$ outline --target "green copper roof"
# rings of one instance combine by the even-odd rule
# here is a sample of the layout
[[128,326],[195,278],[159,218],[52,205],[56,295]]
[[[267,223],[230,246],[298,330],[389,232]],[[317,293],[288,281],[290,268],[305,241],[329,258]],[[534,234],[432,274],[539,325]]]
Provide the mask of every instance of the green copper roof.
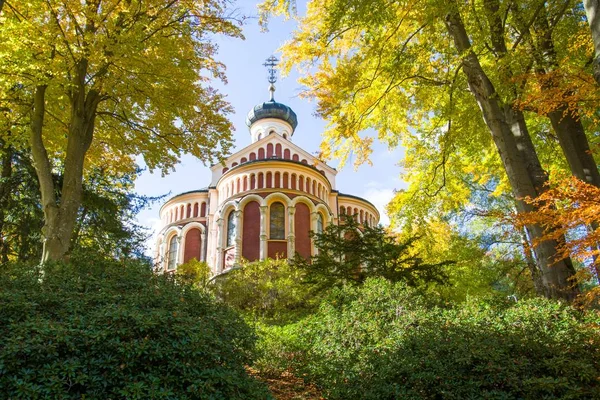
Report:
[[255,122],[261,119],[270,118],[274,118],[282,120],[290,124],[293,131],[298,126],[297,117],[294,111],[290,107],[272,100],[255,106],[248,114],[246,120],[247,127],[249,127]]

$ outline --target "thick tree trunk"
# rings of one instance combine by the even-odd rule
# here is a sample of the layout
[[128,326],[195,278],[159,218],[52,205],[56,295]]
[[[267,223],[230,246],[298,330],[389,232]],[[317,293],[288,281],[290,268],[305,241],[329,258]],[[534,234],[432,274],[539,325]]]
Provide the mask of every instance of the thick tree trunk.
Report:
[[[597,164],[591,152],[588,140],[577,110],[569,110],[566,104],[548,113],[548,117],[557,136],[560,145],[573,175],[584,182],[600,187],[600,175]],[[552,37],[552,29],[548,20],[546,9],[542,7],[533,25],[537,39],[533,54],[537,65],[536,70],[543,75],[559,68],[558,59]],[[544,80],[542,84],[542,90],[552,89],[552,83]],[[596,29],[600,35],[600,26]],[[596,21],[600,25],[600,18]]]
[[548,116],[557,135],[559,143],[567,161],[572,174],[579,179],[600,188],[600,174],[596,163],[592,153],[581,121],[573,116],[564,106],[549,113]]
[[50,162],[42,138],[44,114],[44,102],[45,86],[40,86],[36,89],[34,105],[34,115],[31,132],[31,144],[35,167],[40,183],[45,222],[42,232],[44,237],[44,244],[42,258],[42,262],[64,259],[70,248],[71,239],[81,201],[84,160],[92,141],[96,111],[99,101],[99,94],[91,89],[86,95],[85,84],[88,64],[85,59],[78,62],[76,66],[76,72],[71,95],[71,116],[68,133],[66,154],[64,163],[63,183],[59,202],[57,201],[56,192],[52,178]]
[[[568,105],[564,104],[551,111],[547,115],[557,136],[560,146],[573,176],[585,182],[600,188],[600,173],[595,159],[591,151],[584,127],[577,110],[569,110]],[[551,71],[559,68],[558,59],[552,37],[552,32],[545,7],[541,9],[533,25],[537,39],[537,47],[531,43],[534,48],[533,52],[537,65],[537,71],[542,74],[546,74]],[[544,80],[542,84],[542,90],[552,89],[552,82]],[[599,228],[598,223],[592,223],[588,229],[595,230]],[[596,263],[595,271],[598,278],[600,278],[600,268]],[[600,18],[596,18],[596,23],[600,25]],[[596,26],[596,30],[600,33],[600,26]],[[600,248],[600,243],[595,246]]]
[[592,68],[594,77],[599,86],[600,84],[600,0],[585,0],[583,1],[591,31],[592,38],[594,45],[594,56]]
[[[463,56],[463,70],[466,75],[469,87],[481,109],[483,117],[492,135],[510,182],[514,194],[517,199],[517,212],[533,211],[532,207],[521,199],[528,197],[537,197],[542,191],[547,180],[546,175],[541,167],[529,135],[522,112],[502,103],[493,85],[481,66],[478,58],[471,48],[471,44],[461,18],[457,10],[448,14],[445,21],[448,32],[453,39],[457,49]],[[573,300],[577,294],[577,290],[572,286],[570,281],[574,274],[574,269],[570,259],[555,262],[557,242],[552,241],[544,241],[534,248],[535,259],[539,269],[545,297]],[[526,227],[529,237],[533,240],[542,237],[542,229],[534,224]]]

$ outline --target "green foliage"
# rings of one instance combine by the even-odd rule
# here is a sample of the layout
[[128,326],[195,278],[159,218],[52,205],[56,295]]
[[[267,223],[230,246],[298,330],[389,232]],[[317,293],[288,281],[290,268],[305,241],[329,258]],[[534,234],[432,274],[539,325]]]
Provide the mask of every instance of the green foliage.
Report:
[[84,179],[83,184],[82,202],[78,214],[71,249],[78,252],[98,252],[114,258],[143,257],[148,237],[147,229],[137,223],[136,219],[137,213],[164,197],[151,197],[137,195],[134,191],[134,182],[141,172],[139,169],[131,173],[116,172],[102,168],[93,168]]
[[279,377],[283,373],[290,370],[293,365],[297,364],[303,359],[305,350],[301,341],[298,337],[297,322],[286,325],[269,325],[259,323],[255,325],[259,339],[257,342],[257,356],[252,366],[258,370],[262,376],[268,376]]
[[[74,253],[83,253],[91,251],[115,258],[143,257],[148,232],[134,220],[140,210],[160,198],[140,196],[133,192],[135,179],[141,171],[125,173],[97,168],[92,168],[84,179],[81,206],[78,212],[71,248]],[[0,256],[2,262],[40,260],[42,239],[40,230],[44,223],[38,181],[31,159],[31,153],[26,150],[18,150],[10,146],[4,145],[0,140],[0,161],[2,165],[2,174],[0,178]],[[53,179],[60,189],[63,177],[54,174]]]
[[211,274],[211,270],[209,265],[205,262],[198,261],[196,258],[192,258],[191,260],[183,264],[177,266],[176,275],[182,280],[190,284],[195,285],[201,287],[206,287],[209,280]]
[[29,152],[15,149],[0,139],[0,157],[2,168],[0,183],[0,247],[1,261],[4,263],[15,259],[20,261],[39,260],[41,253],[41,229],[43,225],[43,212],[40,204],[38,183],[34,168],[31,162]]
[[[327,398],[336,399],[418,399],[558,399],[587,399],[600,397],[600,383],[597,378],[600,362],[600,316],[596,313],[583,314],[558,302],[536,299],[512,303],[468,302],[453,308],[438,307],[403,284],[390,282],[383,279],[370,279],[361,287],[347,286],[333,292],[316,314],[288,328],[283,341],[265,340],[263,346],[271,346],[267,354],[281,357],[274,365],[290,368],[322,387]],[[280,330],[270,336],[284,333]]]
[[39,268],[10,264],[0,271],[0,335],[2,339],[0,350],[0,398],[107,399],[125,398],[132,399],[167,398],[175,399],[268,399],[266,389],[247,375],[243,366],[251,361],[255,337],[249,327],[227,306],[216,303],[210,295],[166,275],[153,274],[149,266],[141,263],[97,260],[102,257],[90,257],[67,264],[45,264],[43,273]]
[[404,241],[388,232],[382,226],[372,227],[360,225],[354,218],[347,217],[342,225],[331,224],[321,233],[312,234],[315,246],[318,250],[317,254],[308,260],[298,256],[294,260],[295,265],[306,272],[307,280],[317,282],[321,288],[328,288],[346,283],[362,284],[368,277],[383,277],[393,282],[403,281],[412,286],[425,285],[432,282],[444,283],[447,275],[443,267],[453,263],[448,261],[429,264],[424,262],[422,258],[413,251],[414,245],[418,237],[412,237]]
[[212,287],[219,298],[232,307],[254,318],[258,318],[266,322],[277,324],[289,322],[307,314],[318,304],[318,299],[314,293],[314,288],[304,282],[304,272],[282,260],[267,259],[263,261],[244,263],[240,268],[234,269],[225,274],[217,276]]

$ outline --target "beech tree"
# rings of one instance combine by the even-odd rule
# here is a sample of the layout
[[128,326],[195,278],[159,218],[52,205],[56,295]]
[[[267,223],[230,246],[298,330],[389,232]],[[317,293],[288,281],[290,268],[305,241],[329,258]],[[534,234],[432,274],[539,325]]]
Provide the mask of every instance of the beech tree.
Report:
[[[492,135],[517,201],[518,212],[532,211],[531,205],[521,200],[526,197],[538,197],[547,181],[547,176],[540,163],[528,131],[524,116],[521,111],[511,108],[511,104],[506,104],[501,101],[495,87],[482,67],[478,57],[474,51],[462,20],[457,3],[452,3],[445,17],[445,25],[458,51],[463,57],[461,65],[467,78],[468,85],[480,108],[484,119]],[[534,248],[546,296],[573,300],[575,291],[570,290],[570,279],[574,274],[573,266],[568,258],[552,264],[556,254],[558,244],[557,240],[546,240],[541,242]],[[527,224],[526,228],[530,237],[537,239],[543,235],[539,225]]]
[[600,0],[582,0],[586,11],[588,21],[591,31],[592,38],[594,45],[593,72],[596,82],[600,85]]
[[[27,124],[12,124],[9,129],[1,133],[9,143],[19,146],[30,146],[39,183],[45,221],[43,231],[44,242],[42,261],[64,258],[68,252],[81,200],[83,177],[94,165],[127,173],[135,170],[135,157],[141,155],[150,170],[158,169],[164,173],[173,168],[182,153],[189,153],[206,162],[211,162],[227,153],[231,145],[231,125],[225,117],[232,109],[219,93],[210,86],[210,79],[224,79],[223,66],[214,59],[216,48],[210,36],[218,34],[240,37],[240,31],[234,20],[228,17],[225,0],[173,0],[168,2],[157,0],[90,0],[82,1],[32,0],[24,2],[6,1],[0,17],[0,90],[3,109],[19,115]],[[58,189],[52,176],[57,170],[63,179]]]
[[[536,205],[536,212],[523,213],[515,216],[517,225],[536,224],[544,228],[544,235],[536,240],[556,239],[561,236],[571,234],[569,240],[561,242],[557,255],[557,259],[572,257],[580,261],[584,265],[588,264],[589,268],[581,268],[578,272],[577,280],[582,282],[593,281],[593,275],[600,281],[600,250],[597,245],[600,241],[600,230],[597,226],[600,222],[600,188],[572,177],[551,183],[550,188],[537,198],[529,198],[525,201]],[[584,304],[590,305],[600,300],[600,287],[596,286],[581,295],[579,300]],[[585,229],[586,225],[592,228]]]
[[[393,146],[437,137],[438,141],[430,140],[432,150],[441,157],[430,170],[435,174],[427,180],[441,179],[442,188],[451,174],[458,175],[465,171],[451,171],[446,163],[455,151],[476,161],[483,160],[492,173],[488,178],[496,181],[497,190],[510,187],[518,212],[535,211],[535,206],[521,199],[542,194],[549,175],[542,165],[530,128],[541,122],[518,105],[523,87],[533,81],[527,74],[534,75],[536,66],[552,73],[552,58],[534,58],[530,45],[535,44],[536,50],[547,51],[542,45],[555,44],[536,40],[543,37],[542,14],[530,12],[523,26],[518,19],[518,11],[531,7],[531,2],[513,1],[435,2],[331,1],[311,2],[292,40],[284,46],[284,69],[297,65],[307,73],[302,79],[307,88],[307,94],[318,101],[317,113],[330,121],[322,149],[324,156],[346,157],[352,150],[359,163],[369,159],[371,138],[364,132],[368,128],[376,128],[379,139]],[[541,241],[533,252],[543,294],[549,297],[573,299],[577,291],[570,282],[574,269],[569,258],[553,265],[559,240]],[[558,127],[563,122],[581,122],[576,113],[571,120],[564,109],[555,109],[554,122],[558,132],[572,142],[563,146],[565,154],[582,165],[580,157],[590,154],[581,143],[588,144],[584,131],[574,132],[572,127]],[[567,9],[571,12],[574,2],[547,1],[534,4],[559,17],[549,25],[560,24]],[[289,1],[269,0],[261,5],[263,12],[288,12]],[[525,226],[528,240],[542,237],[542,229],[533,224]],[[593,158],[588,158],[577,174],[593,173]],[[469,165],[472,175],[480,174],[480,164]],[[562,24],[559,30],[550,31],[551,35],[567,36]],[[482,136],[481,121],[491,136],[491,141]],[[407,148],[408,158],[414,149]],[[508,20],[511,28],[504,29]],[[578,17],[572,13],[571,22]]]

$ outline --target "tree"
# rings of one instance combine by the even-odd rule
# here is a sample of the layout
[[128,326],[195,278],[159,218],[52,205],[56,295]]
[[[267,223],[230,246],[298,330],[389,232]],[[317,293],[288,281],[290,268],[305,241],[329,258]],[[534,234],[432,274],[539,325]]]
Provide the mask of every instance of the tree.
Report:
[[[232,110],[220,94],[209,85],[210,77],[224,80],[223,66],[214,60],[216,48],[210,38],[213,33],[239,37],[240,30],[226,14],[225,1],[175,0],[167,3],[157,0],[122,1],[100,0],[75,1],[35,0],[29,2],[11,3],[3,10],[0,33],[1,74],[0,91],[4,103],[2,108],[25,109],[26,127],[17,127],[1,134],[15,138],[28,138],[39,183],[44,216],[42,261],[63,258],[68,252],[81,202],[83,178],[94,165],[122,172],[134,172],[134,157],[141,154],[150,170],[159,168],[164,174],[173,167],[182,153],[190,153],[207,163],[228,153],[231,144],[230,125],[225,116]],[[62,177],[61,188],[56,187],[53,175],[57,171]]]
[[[600,240],[600,189],[595,186],[574,178],[556,181],[539,197],[526,199],[526,201],[536,205],[536,212],[524,213],[515,216],[517,225],[536,224],[544,228],[544,235],[532,244],[537,246],[537,241],[556,238],[560,236],[569,235],[568,240],[561,243],[555,260],[568,257],[573,257],[590,268],[582,268],[579,272],[577,277],[580,282],[590,280],[590,269],[600,282],[600,251],[597,246]],[[600,296],[600,290],[597,286],[589,292],[584,294],[582,298],[587,303],[598,300]],[[596,228],[585,228],[595,226]]]
[[[361,162],[368,158],[372,139],[361,133],[368,128],[377,128],[379,138],[391,145],[396,145],[407,138],[437,135],[441,139],[434,145],[442,156],[435,169],[442,177],[447,172],[446,159],[454,151],[453,142],[462,136],[479,144],[471,147],[488,149],[494,145],[500,171],[496,172],[512,191],[519,213],[532,210],[530,205],[520,199],[529,196],[537,196],[543,191],[547,176],[534,146],[526,113],[516,107],[515,82],[510,79],[510,68],[519,67],[526,50],[518,45],[518,36],[497,32],[494,23],[484,25],[480,13],[481,3],[460,6],[455,2],[398,2],[391,6],[386,2],[342,1],[331,0],[324,3],[310,2],[306,17],[301,20],[301,28],[284,48],[285,68],[289,69],[294,64],[313,68],[303,81],[309,89],[308,95],[318,99],[318,113],[331,121],[323,149],[324,156],[343,156],[352,150]],[[545,241],[535,248],[536,267],[542,282],[543,294],[549,297],[573,299],[577,291],[568,281],[575,271],[569,259],[554,265],[549,261],[556,252],[557,241]],[[498,39],[506,40],[519,51],[500,62],[490,54],[507,46]],[[528,225],[526,229],[528,238],[539,238],[543,234],[537,225]],[[482,138],[480,122],[484,122],[493,141]],[[286,3],[269,1],[262,5],[268,10]],[[483,121],[473,118],[473,110],[478,108]]]
[[[82,186],[82,202],[78,213],[71,245],[71,252],[92,252],[119,259],[143,257],[147,236],[145,229],[136,223],[135,217],[139,211],[158,199],[135,195],[133,182],[139,171],[132,174],[123,174],[95,168],[87,174]],[[40,258],[42,240],[40,231],[44,224],[37,177],[28,151],[15,149],[6,145],[2,159],[2,173],[0,183],[0,262],[17,261],[26,262]],[[62,176],[53,175],[54,184],[60,188]]]
[[[571,33],[576,37],[581,29],[580,20],[584,17],[577,9],[576,4],[550,2],[543,0],[537,1],[532,8],[513,0],[503,4],[498,0],[485,0],[484,11],[488,21],[494,56],[502,66],[505,84],[516,81],[525,86],[522,90],[515,85],[512,89],[516,98],[515,104],[548,117],[572,174],[579,179],[584,180],[600,187],[600,174],[588,141],[582,119],[582,105],[590,100],[580,97],[587,92],[580,87],[590,86],[590,82],[586,82],[581,66],[580,56],[582,51],[569,44],[564,38],[564,31]],[[507,31],[519,33],[520,40],[530,53],[526,66],[513,67],[515,52],[508,49],[505,38]],[[509,13],[510,17],[507,21],[501,16]],[[595,89],[587,88],[594,93]]]
[[447,272],[442,268],[455,262],[446,260],[436,263],[426,263],[414,250],[414,244],[418,237],[413,237],[403,240],[387,231],[381,226],[373,227],[360,225],[353,217],[348,216],[341,225],[331,224],[321,233],[314,233],[313,236],[317,254],[309,259],[296,255],[293,264],[298,268],[306,272],[306,281],[317,283],[322,289],[349,283],[362,285],[368,277],[382,277],[393,282],[402,281],[411,286],[425,286],[431,283],[445,284],[447,277]]
[[12,261],[18,260],[22,262],[28,262],[40,258],[41,229],[43,225],[43,213],[40,206],[39,195],[39,188],[35,171],[31,162],[29,153],[25,151],[20,151],[9,145],[0,146],[2,166],[0,185],[0,259],[3,264]]
[[592,65],[595,81],[600,85],[600,0],[584,0],[583,3],[587,14],[587,18],[591,31],[591,35],[593,40],[594,46],[593,67]]
[[82,200],[71,241],[71,252],[80,251],[90,251],[95,252],[118,259],[135,258],[144,258],[148,236],[147,229],[137,223],[136,218],[138,213],[163,197],[151,197],[137,195],[134,191],[134,181],[140,172],[122,174],[108,171],[101,168],[96,168],[89,172],[83,183]]
[[[518,212],[526,212],[532,209],[521,199],[527,196],[539,196],[548,177],[541,166],[527,128],[524,115],[518,110],[512,109],[510,105],[501,101],[495,87],[482,67],[479,58],[473,50],[457,4],[452,2],[445,18],[445,24],[459,54],[463,54],[462,68],[467,78],[468,85],[482,111],[482,115],[492,135],[517,201]],[[568,282],[574,273],[574,268],[568,258],[551,266],[551,261],[556,253],[557,240],[548,240],[539,243],[535,249],[546,297],[573,299],[576,292]],[[530,237],[537,239],[543,234],[537,225],[527,225],[526,228]]]

